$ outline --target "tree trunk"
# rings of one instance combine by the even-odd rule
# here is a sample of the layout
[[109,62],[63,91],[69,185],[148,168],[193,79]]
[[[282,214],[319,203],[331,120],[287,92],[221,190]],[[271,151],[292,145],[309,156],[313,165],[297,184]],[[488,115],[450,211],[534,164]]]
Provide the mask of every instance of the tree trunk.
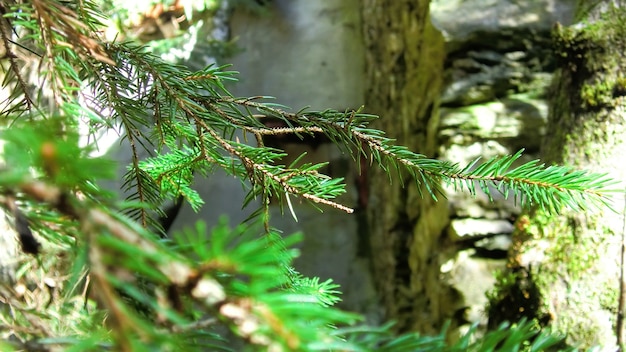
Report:
[[[416,330],[426,333],[439,332],[443,322],[451,317],[455,309],[447,297],[453,299],[455,295],[439,284],[439,238],[448,221],[446,202],[435,203],[428,196],[421,198],[414,181],[404,174],[402,184],[395,174],[393,183],[389,183],[389,176],[377,168],[370,168],[369,173],[369,193],[365,216],[360,231],[361,236],[367,236],[368,251],[373,263],[374,274],[387,318],[398,321],[398,330]],[[443,38],[429,21],[429,0],[368,0],[363,2],[363,23],[366,52],[366,111],[382,116],[374,125],[411,150],[434,157],[438,124],[438,101],[441,91],[444,55]]]
[[[621,249],[623,232],[622,215],[603,209],[586,213],[562,211],[559,216],[550,216],[539,208],[520,217],[517,222],[513,248],[510,254],[510,271],[501,278],[498,291],[491,302],[490,317],[492,325],[504,320],[514,321],[522,317],[536,318],[560,331],[568,333],[568,343],[580,343],[584,347],[600,344],[608,348],[615,348],[618,303],[620,296]],[[607,172],[617,180],[625,179],[626,126],[624,119],[626,80],[623,70],[626,65],[626,59],[623,55],[626,45],[626,7],[623,2],[590,0],[581,0],[578,5],[578,23],[568,28],[556,26],[554,30],[554,42],[559,68],[553,82],[548,127],[542,150],[545,161],[601,172]],[[614,204],[615,211],[621,211],[623,206],[621,199]]]

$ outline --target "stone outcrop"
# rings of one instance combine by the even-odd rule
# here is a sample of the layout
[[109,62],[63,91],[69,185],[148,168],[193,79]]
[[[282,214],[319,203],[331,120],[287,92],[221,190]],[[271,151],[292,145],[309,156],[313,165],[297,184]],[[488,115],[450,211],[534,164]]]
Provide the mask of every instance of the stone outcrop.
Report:
[[[570,1],[562,0],[521,1],[512,0],[436,0],[431,3],[431,14],[434,23],[445,35],[447,52],[446,71],[447,84],[442,96],[439,158],[465,164],[477,158],[484,160],[495,156],[515,153],[524,147],[526,153],[519,163],[538,158],[538,151],[545,128],[547,113],[546,92],[555,66],[552,54],[550,32],[555,22],[566,23],[571,21],[574,8]],[[458,290],[461,309],[454,315],[458,323],[468,322],[486,324],[485,306],[487,302],[486,293],[492,288],[496,272],[504,268],[514,221],[519,213],[519,208],[513,200],[495,194],[493,200],[481,193],[474,197],[448,187],[451,221],[445,241],[452,258],[441,267],[441,279]]]

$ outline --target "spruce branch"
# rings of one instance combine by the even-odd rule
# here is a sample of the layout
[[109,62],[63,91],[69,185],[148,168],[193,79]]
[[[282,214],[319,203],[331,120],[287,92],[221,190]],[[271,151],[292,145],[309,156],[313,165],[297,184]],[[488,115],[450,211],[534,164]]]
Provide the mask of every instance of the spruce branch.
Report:
[[[605,174],[593,173],[564,166],[547,166],[535,160],[514,168],[514,164],[522,155],[523,149],[513,155],[495,157],[480,164],[478,158],[465,167],[452,163],[429,158],[424,155],[412,152],[405,147],[396,145],[395,140],[385,137],[383,131],[367,128],[374,116],[353,111],[343,113],[335,111],[292,113],[256,101],[226,97],[222,97],[219,101],[247,106],[298,126],[278,128],[275,133],[323,133],[338,144],[352,147],[351,152],[368,157],[386,170],[390,166],[397,168],[401,166],[411,175],[418,186],[424,186],[429,195],[436,200],[438,195],[444,195],[440,182],[451,184],[456,188],[465,189],[475,196],[476,186],[489,196],[495,191],[506,197],[511,196],[523,206],[536,205],[553,212],[565,206],[575,210],[589,209],[589,204],[596,206],[609,206],[611,200],[610,195],[616,191],[612,188],[616,183]],[[270,134],[263,129],[258,129],[254,132],[263,135]]]
[[[216,72],[193,75],[188,73],[187,77],[194,77],[194,79],[179,79],[158,70],[158,65],[147,60],[153,60],[147,55],[140,55],[137,51],[127,56],[133,62],[141,67],[150,75],[153,87],[157,87],[165,92],[174,105],[176,110],[181,112],[181,117],[194,122],[199,135],[192,139],[200,146],[201,153],[206,156],[207,152],[206,144],[215,141],[222,149],[240,160],[252,182],[258,184],[266,184],[267,179],[271,182],[271,186],[278,184],[284,191],[317,203],[328,205],[347,212],[352,212],[352,209],[330,200],[342,192],[338,186],[338,182],[316,171],[324,165],[318,165],[307,171],[289,169],[269,165],[279,155],[274,153],[272,158],[260,157],[266,154],[263,150],[242,145],[235,147],[232,141],[222,138],[216,130],[229,121],[233,124],[225,128],[241,128],[255,134],[274,133],[272,129],[246,126],[247,120],[241,121],[231,118],[229,114],[210,103],[214,96],[206,96],[198,93],[185,85],[185,82],[199,84],[206,90],[213,90],[213,94],[219,94],[215,90],[201,83],[208,80],[220,86],[216,81]],[[133,152],[133,170],[137,170],[138,164],[134,162],[136,153]],[[156,116],[161,123],[173,123]],[[132,135],[126,134],[132,146]],[[216,159],[206,157],[207,161],[211,162]],[[223,118],[216,124],[216,117]],[[209,135],[208,141],[204,134]],[[203,105],[210,109],[206,110]],[[256,157],[251,156],[256,153]]]
[[78,14],[76,10],[62,4],[57,1],[43,0],[31,0],[31,2],[43,36],[42,40],[45,44],[46,54],[50,59],[54,58],[55,46],[63,46],[71,48],[73,52],[77,53],[82,56],[81,59],[92,58],[103,63],[115,66],[115,62],[110,59],[104,49],[102,40],[98,34],[98,27],[102,25],[96,20],[100,17],[96,8],[93,3],[81,3],[79,8],[81,15]]
[[[267,158],[269,151],[263,149],[263,137],[290,134],[299,136],[323,133],[332,141],[351,153],[357,161],[357,154],[368,158],[387,170],[389,166],[406,170],[417,184],[435,199],[443,193],[441,186],[442,181],[476,195],[476,185],[488,195],[495,191],[507,197],[511,195],[523,205],[535,204],[555,211],[563,205],[579,210],[585,201],[606,205],[609,182],[605,175],[592,174],[561,167],[548,167],[535,161],[513,169],[512,164],[521,157],[521,153],[492,159],[480,164],[476,161],[464,168],[452,163],[432,159],[395,144],[394,140],[384,136],[383,132],[367,127],[375,116],[355,111],[341,112],[329,110],[318,112],[309,111],[287,112],[283,107],[259,101],[264,97],[239,98],[231,97],[221,81],[232,79],[231,72],[221,72],[221,68],[210,68],[194,73],[178,66],[175,72],[156,58],[137,49],[130,50],[126,45],[118,44],[109,46],[118,56],[123,52],[125,65],[134,67],[130,73],[142,72],[144,76],[136,84],[135,94],[152,97],[159,136],[163,136],[161,144],[173,146],[172,139],[180,138],[180,128],[168,130],[187,120],[195,125],[195,134],[189,133],[183,134],[188,142],[198,146],[202,158],[209,163],[220,161],[209,150],[211,146],[217,146],[240,161],[253,185],[262,185],[277,192],[278,185],[283,191],[317,203],[324,204],[349,212],[352,210],[331,200],[339,194],[335,188],[330,192],[323,192],[324,187],[336,186],[315,170],[304,173],[274,165],[277,155]],[[231,135],[237,129],[252,134],[259,143],[259,147],[245,147],[223,136]],[[286,125],[274,128],[263,125],[264,116],[277,118]],[[125,104],[114,108],[123,117],[129,107]],[[133,170],[138,173],[137,153],[133,151]],[[218,165],[236,169],[236,167],[221,160]],[[202,168],[196,159],[190,170]],[[132,124],[125,122],[126,129],[138,131]],[[133,134],[127,133],[126,137],[133,145]],[[181,184],[181,190],[187,189],[188,180]],[[256,194],[272,194],[256,190]],[[175,165],[183,167],[183,160]],[[260,114],[252,113],[256,109]]]
[[[189,248],[197,254],[197,261],[189,260],[192,256],[176,253],[156,240],[155,236],[136,224],[88,200],[80,199],[46,182],[25,179],[15,187],[24,197],[46,204],[73,218],[88,242],[92,290],[99,301],[108,312],[118,348],[125,351],[134,351],[134,335],[143,341],[155,340],[163,332],[159,327],[151,328],[119,297],[120,291],[146,300],[133,288],[137,280],[127,273],[132,262],[143,263],[139,266],[131,265],[141,274],[152,280],[156,286],[175,287],[175,292],[197,303],[209,311],[218,313],[240,336],[253,345],[277,348],[283,346],[293,350],[306,348],[322,339],[331,339],[333,330],[329,325],[354,323],[357,319],[356,315],[342,312],[321,304],[317,295],[310,293],[294,293],[277,289],[287,284],[287,276],[278,274],[282,271],[280,264],[284,255],[279,248],[267,246],[263,238],[250,238],[255,234],[245,227],[239,227],[233,231],[223,226],[217,229],[208,238],[203,226],[190,230],[180,243],[181,248]],[[173,332],[186,330],[191,326],[201,326],[204,322],[191,322],[153,301],[154,308],[163,313],[164,324]],[[318,287],[327,291],[323,297],[329,305],[335,301],[329,296],[335,287],[326,282]],[[284,240],[287,247],[296,242],[299,237]],[[207,238],[211,239],[211,246],[206,245]]]
[[225,150],[239,158],[251,175],[260,174],[261,177],[255,177],[250,180],[265,185],[264,179],[269,179],[280,185],[284,191],[314,202],[330,206],[348,213],[352,213],[353,209],[329,200],[344,192],[344,188],[338,184],[338,179],[333,180],[329,177],[318,172],[317,170],[326,164],[302,166],[297,169],[286,169],[279,166],[270,165],[267,161],[258,161],[248,156],[252,154],[251,148],[242,144],[237,148],[233,146],[210,129],[202,121],[198,121],[214,139],[218,141]]
[[416,174],[415,181],[425,186],[432,197],[436,199],[436,192],[441,193],[438,181],[443,181],[455,187],[469,191],[472,195],[476,194],[475,181],[484,193],[490,196],[494,189],[505,197],[512,195],[522,206],[537,205],[551,212],[558,211],[563,205],[575,210],[589,209],[589,204],[608,206],[611,200],[609,195],[616,192],[612,187],[617,183],[605,174],[592,173],[563,166],[546,166],[537,160],[531,161],[517,167],[512,166],[522,155],[523,149],[510,156],[494,157],[479,165],[479,158],[464,167],[451,163],[427,158],[423,155],[413,153],[404,147],[393,145],[393,140],[375,134],[369,135],[355,130],[355,136],[366,143],[374,153],[379,164],[383,163],[382,154],[390,163],[399,163],[406,167],[409,172]]
[[[33,13],[49,12],[39,16],[38,26],[50,65],[49,72],[63,71],[66,75],[50,78],[59,93],[67,88],[70,81],[79,82],[78,76],[63,59],[54,56],[64,44],[84,57],[88,54],[102,53],[80,65],[91,73],[97,112],[104,116],[107,109],[113,112],[113,118],[119,118],[124,131],[123,137],[129,141],[132,157],[132,163],[124,186],[137,192],[130,198],[149,204],[157,211],[163,189],[173,190],[175,186],[190,199],[197,199],[188,186],[193,170],[206,168],[198,159],[186,167],[183,161],[172,164],[189,171],[182,182],[171,181],[164,189],[162,181],[173,169],[161,175],[141,171],[139,146],[150,153],[155,145],[143,134],[152,127],[139,107],[142,103],[152,103],[160,146],[167,145],[175,151],[175,141],[183,136],[192,145],[198,145],[204,161],[214,164],[217,159],[208,149],[216,145],[239,160],[253,184],[268,186],[276,194],[278,189],[312,201],[350,212],[350,209],[331,200],[339,194],[336,184],[317,172],[318,167],[305,172],[273,165],[276,159],[266,157],[268,150],[260,151],[253,147],[244,147],[224,137],[237,129],[253,135],[262,147],[263,137],[290,134],[298,135],[322,133],[352,154],[368,157],[384,168],[401,166],[434,198],[443,194],[440,185],[442,181],[475,194],[476,185],[488,194],[494,190],[506,196],[510,193],[524,205],[535,204],[555,210],[562,204],[579,210],[584,200],[605,205],[606,184],[604,176],[578,172],[565,168],[549,167],[533,162],[514,168],[510,167],[520,154],[490,160],[482,164],[474,163],[466,167],[431,159],[394,144],[394,140],[384,137],[383,132],[367,127],[375,117],[358,111],[286,112],[283,107],[259,101],[264,97],[233,98],[224,87],[222,81],[232,79],[232,73],[213,67],[193,73],[179,66],[170,65],[136,47],[124,43],[102,46],[91,28],[85,25],[71,27],[79,20],[75,10],[48,0],[33,1]],[[263,116],[270,116],[283,121],[286,127],[269,128],[262,123]],[[144,207],[138,211],[142,224],[147,227],[151,218]],[[195,124],[195,132],[183,132],[185,121]],[[326,193],[323,188],[330,186],[334,188]],[[261,114],[252,114],[250,109],[258,110]],[[56,95],[57,103],[65,100]],[[233,167],[221,161],[220,166]]]

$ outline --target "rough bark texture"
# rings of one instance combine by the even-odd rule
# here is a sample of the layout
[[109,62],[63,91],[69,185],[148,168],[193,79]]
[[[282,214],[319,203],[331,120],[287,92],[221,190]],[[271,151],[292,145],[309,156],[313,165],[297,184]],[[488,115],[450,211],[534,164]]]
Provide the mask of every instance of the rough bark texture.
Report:
[[[374,274],[387,317],[396,320],[400,330],[417,330],[430,333],[439,331],[442,323],[452,315],[454,293],[439,284],[439,238],[448,221],[446,202],[434,203],[427,195],[422,199],[413,180],[403,174],[404,186],[394,174],[392,185],[384,171],[371,168],[370,172],[369,193],[366,216],[360,234],[368,237],[369,252],[373,262]],[[366,111],[382,116],[375,126],[414,151],[434,157],[438,122],[438,103],[442,82],[442,67],[444,54],[443,39],[429,22],[429,0],[367,0],[362,3],[366,60]]]
[[[607,348],[614,348],[616,341],[615,328],[619,295],[620,251],[622,236],[622,215],[606,210],[583,213],[562,212],[560,216],[554,217],[537,210],[521,217],[518,221],[514,247],[510,259],[511,272],[500,280],[500,290],[492,303],[490,314],[493,323],[503,320],[515,320],[523,316],[536,318],[568,334],[568,342],[590,346],[600,344]],[[626,7],[618,2],[590,0],[579,2],[578,20],[589,20],[567,28],[557,26],[554,30],[554,45],[560,68],[553,82],[547,136],[542,147],[543,157],[546,161],[607,173],[619,180],[625,180],[624,152],[626,148],[626,125],[624,121],[626,82],[623,71],[626,61],[623,53],[626,48]],[[621,211],[623,199],[615,203],[615,210]]]

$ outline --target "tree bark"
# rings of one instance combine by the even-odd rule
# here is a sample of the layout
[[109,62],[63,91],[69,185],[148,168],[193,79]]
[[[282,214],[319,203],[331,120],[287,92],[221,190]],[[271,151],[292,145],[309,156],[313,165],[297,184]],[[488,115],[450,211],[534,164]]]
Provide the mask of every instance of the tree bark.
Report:
[[[397,180],[399,175],[393,175],[393,183],[389,183],[389,176],[381,170],[372,167],[369,171],[369,195],[360,235],[367,238],[369,255],[372,259],[375,278],[387,318],[398,321],[398,330],[417,330],[424,333],[439,333],[442,324],[454,314],[454,303],[446,301],[455,297],[448,287],[440,287],[438,257],[440,236],[448,222],[447,207],[444,201],[436,203],[427,195],[422,199],[413,180],[403,173],[403,183]],[[444,56],[443,36],[429,23],[429,0],[367,0],[362,3],[362,11],[366,52],[366,111],[382,116],[374,125],[411,150],[434,157],[438,124],[438,100],[441,92]]]
[[[551,216],[538,208],[521,216],[517,221],[513,247],[509,260],[510,271],[500,279],[499,290],[492,301],[489,312],[492,326],[504,320],[515,321],[522,317],[537,318],[543,323],[568,334],[567,341],[587,347],[599,344],[607,348],[615,348],[617,313],[618,308],[623,222],[622,214],[603,209],[582,213],[563,210],[558,216]],[[626,7],[622,1],[583,0],[578,3],[578,23],[567,28],[557,25],[554,30],[554,44],[559,66],[553,81],[547,134],[542,147],[543,159],[549,163],[553,162],[598,172],[607,172],[617,180],[625,180],[626,166],[623,155],[626,150],[626,126],[624,119],[626,81],[623,70],[626,66],[626,59],[623,55],[626,45]],[[624,204],[621,198],[613,204],[616,211],[621,212]]]

